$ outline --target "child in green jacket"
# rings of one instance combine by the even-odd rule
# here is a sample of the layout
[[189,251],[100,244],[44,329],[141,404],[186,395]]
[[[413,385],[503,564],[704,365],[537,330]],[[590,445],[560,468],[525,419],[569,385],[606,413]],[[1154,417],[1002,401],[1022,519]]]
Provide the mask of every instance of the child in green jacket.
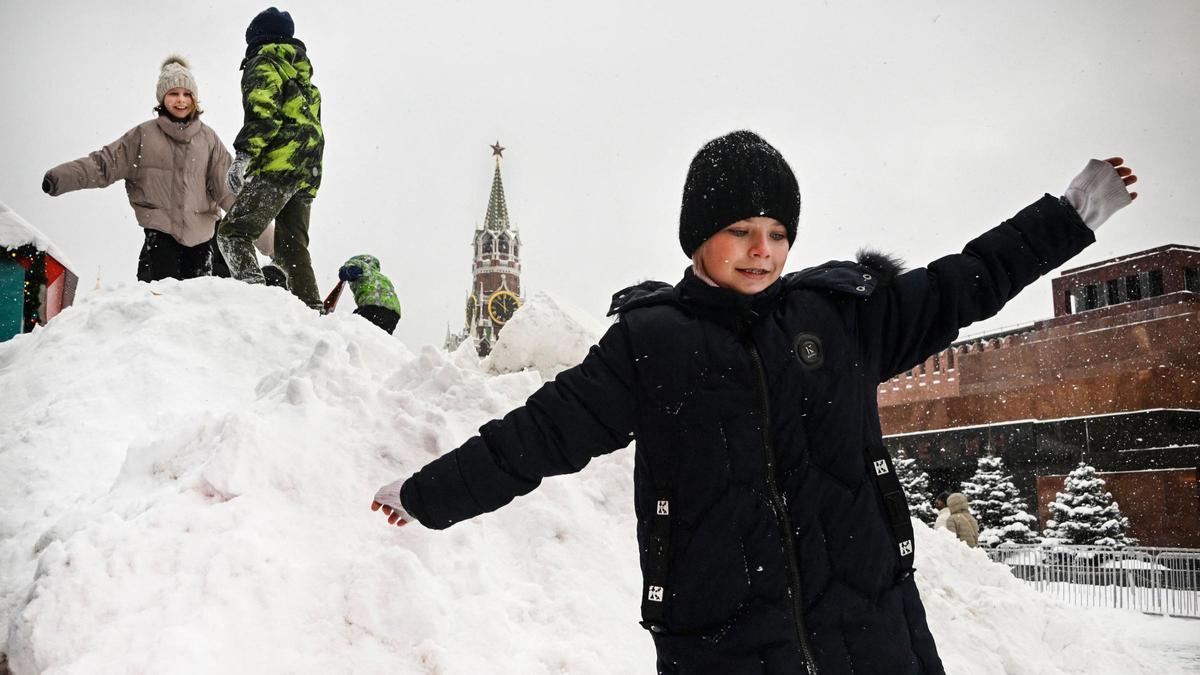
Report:
[[241,84],[245,123],[233,143],[236,153],[227,175],[229,187],[238,197],[218,226],[216,241],[232,277],[250,283],[266,283],[254,251],[254,242],[273,219],[276,223],[274,258],[288,277],[290,292],[316,310],[322,306],[308,249],[311,207],[321,181],[324,140],[320,118],[321,94],[312,80],[313,69],[303,42],[294,37],[294,24],[290,14],[272,7],[258,14],[246,30],[247,49]]
[[354,313],[362,316],[389,333],[393,333],[401,314],[400,304],[391,281],[381,273],[379,260],[373,256],[364,254],[350,258],[339,270],[339,279],[348,283],[354,295],[357,308]]

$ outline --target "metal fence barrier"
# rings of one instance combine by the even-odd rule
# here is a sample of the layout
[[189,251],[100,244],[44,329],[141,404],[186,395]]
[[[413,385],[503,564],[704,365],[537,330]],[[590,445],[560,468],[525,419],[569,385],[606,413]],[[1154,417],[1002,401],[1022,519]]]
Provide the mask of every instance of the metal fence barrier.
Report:
[[1167,616],[1200,618],[1200,549],[1168,549],[1135,547],[1119,548],[1092,546],[1036,545],[1032,544],[983,549],[992,560],[1008,565],[1013,574],[1041,591],[1049,593],[1068,603],[1083,606],[1125,608]]

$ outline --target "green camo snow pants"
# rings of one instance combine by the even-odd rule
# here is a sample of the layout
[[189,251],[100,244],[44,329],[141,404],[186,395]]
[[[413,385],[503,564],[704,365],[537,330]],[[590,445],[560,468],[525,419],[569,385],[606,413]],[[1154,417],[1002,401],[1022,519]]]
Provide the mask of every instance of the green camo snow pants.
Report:
[[294,184],[276,182],[267,176],[258,175],[246,183],[230,210],[220,222],[217,232],[217,243],[233,277],[248,283],[265,283],[254,246],[254,242],[274,218],[276,224],[274,238],[274,260],[287,275],[292,293],[309,306],[319,310],[322,306],[308,249],[310,212],[313,197],[305,191],[299,191]]

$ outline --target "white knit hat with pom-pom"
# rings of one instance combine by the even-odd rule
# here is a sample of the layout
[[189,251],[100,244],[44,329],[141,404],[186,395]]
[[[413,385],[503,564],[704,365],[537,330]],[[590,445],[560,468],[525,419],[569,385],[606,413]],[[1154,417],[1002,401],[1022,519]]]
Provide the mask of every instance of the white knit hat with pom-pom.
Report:
[[162,65],[161,72],[156,85],[156,101],[161,104],[166,93],[173,88],[179,87],[190,91],[194,99],[198,99],[198,92],[196,83],[189,69],[189,64],[183,57],[173,54],[165,59]]

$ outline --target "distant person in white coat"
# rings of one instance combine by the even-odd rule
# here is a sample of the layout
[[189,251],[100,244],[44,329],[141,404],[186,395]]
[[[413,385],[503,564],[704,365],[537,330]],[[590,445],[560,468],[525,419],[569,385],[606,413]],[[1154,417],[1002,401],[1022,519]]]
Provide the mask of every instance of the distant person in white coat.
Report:
[[936,496],[933,501],[933,505],[938,513],[934,525],[934,529],[945,529],[950,515],[950,511],[947,505],[948,493],[944,491]]

